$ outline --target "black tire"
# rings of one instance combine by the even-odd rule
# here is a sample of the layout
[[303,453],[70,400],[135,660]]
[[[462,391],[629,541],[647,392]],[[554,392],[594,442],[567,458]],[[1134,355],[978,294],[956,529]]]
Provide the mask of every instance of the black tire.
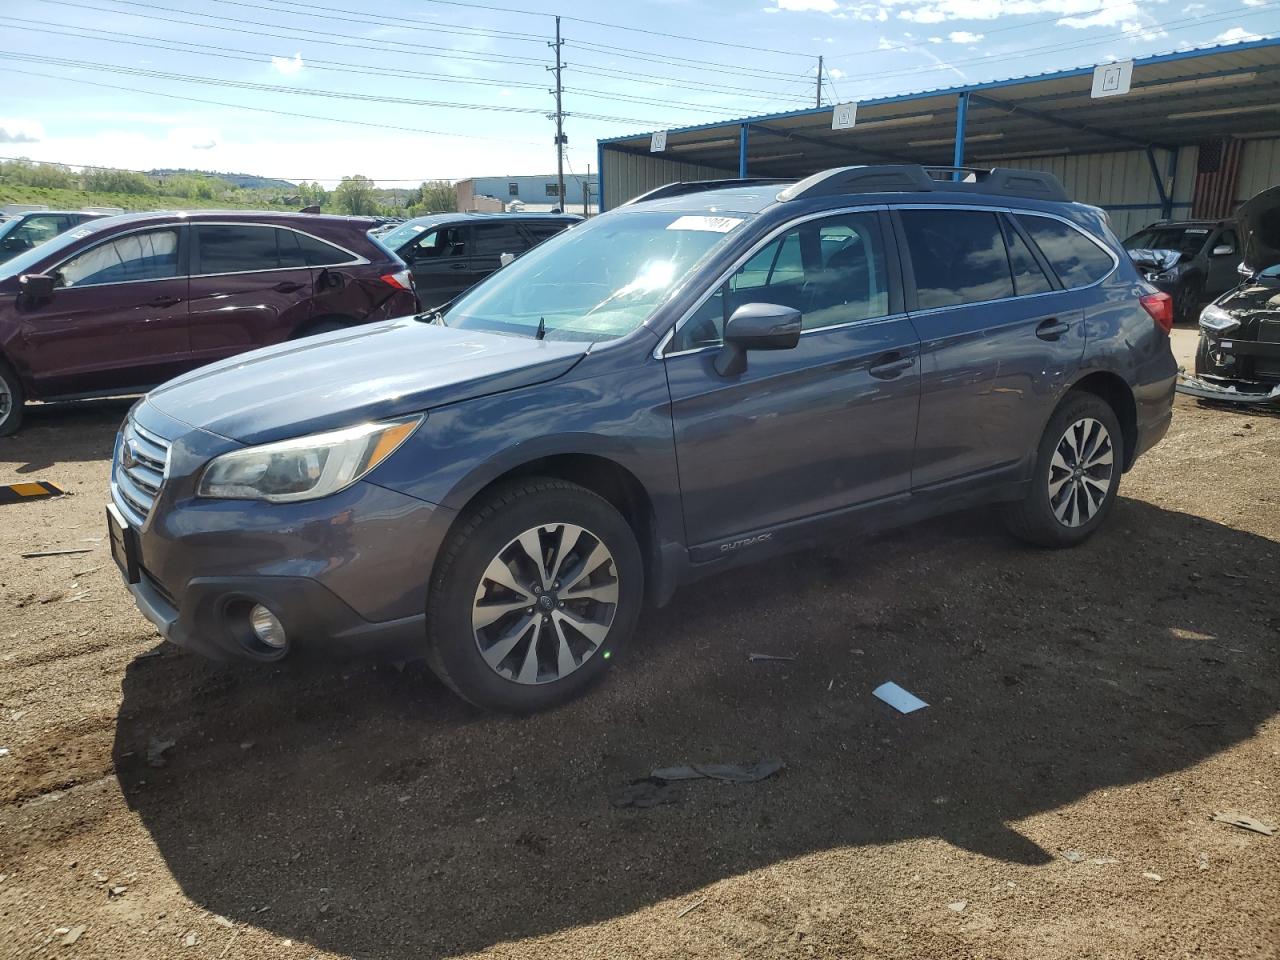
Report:
[[0,437],[15,434],[22,424],[24,413],[25,394],[21,383],[16,375],[4,361],[0,359]]
[[1197,325],[1201,304],[1204,298],[1202,284],[1195,281],[1189,281],[1177,291],[1175,298],[1175,325]]
[[1196,376],[1199,377],[1209,372],[1210,363],[1208,345],[1208,339],[1203,332],[1200,335],[1197,349],[1194,360],[1194,371]]
[[[444,544],[431,582],[427,605],[428,663],[442,681],[466,700],[485,709],[514,713],[529,713],[549,708],[577,696],[601,678],[632,636],[644,597],[644,567],[636,536],[622,515],[609,502],[577,484],[550,478],[526,478],[498,488],[467,509]],[[535,528],[559,529],[560,524],[577,525],[589,534],[582,544],[600,543],[613,557],[600,568],[611,586],[616,579],[617,603],[586,607],[594,615],[599,608],[609,620],[603,640],[587,653],[583,645],[586,636],[563,626],[563,619],[554,620],[556,597],[552,597],[548,613],[536,604],[548,602],[539,596],[531,607],[512,611],[493,628],[473,629],[473,608],[482,589],[492,597],[492,581],[486,586],[485,574],[500,555],[508,556],[518,537]],[[481,651],[480,631],[494,629],[510,637],[527,617],[534,629],[532,642],[525,632],[500,668],[533,657],[536,682],[522,682],[488,663]],[[543,678],[560,670],[549,658],[569,645],[566,634],[578,645],[572,670],[561,676]],[[501,590],[504,599],[524,605],[518,596]],[[581,602],[569,598],[570,612]],[[549,630],[541,634],[537,619]],[[565,557],[578,557],[566,548]]]
[[[1056,548],[1075,546],[1090,537],[1106,519],[1115,502],[1125,459],[1124,439],[1116,414],[1108,403],[1094,394],[1073,391],[1065,398],[1051,417],[1040,442],[1030,486],[1023,500],[1004,506],[1003,513],[1006,526],[1013,535],[1032,544]],[[1054,465],[1054,458],[1069,429],[1085,421],[1093,421],[1101,425],[1110,443],[1111,465],[1104,484],[1100,469],[1095,467],[1090,474],[1094,479],[1087,483],[1081,480],[1082,496],[1088,497],[1088,490],[1106,489],[1095,506],[1092,499],[1065,504],[1063,494],[1069,501],[1075,481],[1068,479],[1058,489],[1058,500],[1050,496],[1050,472],[1058,482],[1064,473]],[[1065,521],[1055,514],[1055,505],[1064,505],[1068,513]],[[1083,516],[1082,504],[1093,512],[1082,522],[1071,526]]]

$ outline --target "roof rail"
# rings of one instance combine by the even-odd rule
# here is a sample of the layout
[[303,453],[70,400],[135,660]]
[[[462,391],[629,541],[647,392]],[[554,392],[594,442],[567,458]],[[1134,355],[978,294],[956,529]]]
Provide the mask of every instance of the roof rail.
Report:
[[793,178],[746,178],[668,183],[629,200],[619,206],[631,205],[641,202],[685,195],[710,190],[728,189],[746,186],[790,184],[795,182]]
[[1050,173],[1002,168],[985,170],[976,168],[904,164],[842,167],[821,172],[793,184],[779,193],[778,199],[783,202],[801,199],[850,194],[896,192],[968,192],[1051,201],[1069,202],[1071,198],[1059,180]]

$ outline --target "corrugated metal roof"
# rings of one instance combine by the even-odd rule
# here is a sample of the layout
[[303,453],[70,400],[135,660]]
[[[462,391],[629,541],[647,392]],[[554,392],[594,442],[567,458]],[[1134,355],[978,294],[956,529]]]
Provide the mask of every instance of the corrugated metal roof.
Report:
[[[739,132],[743,123],[750,124],[751,175],[796,174],[844,163],[902,161],[942,164],[951,162],[958,94],[970,93],[967,127],[967,159],[1092,152],[1151,145],[1173,147],[1223,135],[1245,136],[1280,135],[1280,37],[1135,59],[1132,87],[1128,95],[1099,99],[1089,98],[1094,66],[860,101],[855,128],[835,131],[830,128],[831,106],[669,129],[664,158],[737,173]],[[607,151],[648,153],[649,132],[599,141]]]

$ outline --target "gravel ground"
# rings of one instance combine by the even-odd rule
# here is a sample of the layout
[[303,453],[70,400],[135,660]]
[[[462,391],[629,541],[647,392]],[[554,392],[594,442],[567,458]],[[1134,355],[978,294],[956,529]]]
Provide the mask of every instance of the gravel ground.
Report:
[[[1280,840],[1209,820],[1220,809],[1280,822],[1280,417],[1199,406],[1179,397],[1172,434],[1125,479],[1111,523],[1087,545],[1063,554],[1026,549],[1005,537],[989,511],[969,512],[875,539],[740,570],[683,591],[671,607],[645,615],[637,641],[605,685],[567,708],[521,720],[481,715],[449,696],[422,667],[299,662],[273,668],[212,665],[161,644],[129,602],[101,541],[109,445],[127,402],[34,409],[27,432],[0,443],[0,482],[46,478],[70,490],[71,498],[0,507],[0,817],[0,956],[310,958],[570,957],[1089,958],[1274,958],[1280,956]],[[618,809],[609,798],[657,765],[782,757],[783,772],[755,785],[686,782],[661,807]],[[932,705],[900,716],[869,695],[884,680],[896,680]],[[23,551],[80,548],[87,554],[21,561]],[[754,651],[795,656],[794,663],[748,663]]]

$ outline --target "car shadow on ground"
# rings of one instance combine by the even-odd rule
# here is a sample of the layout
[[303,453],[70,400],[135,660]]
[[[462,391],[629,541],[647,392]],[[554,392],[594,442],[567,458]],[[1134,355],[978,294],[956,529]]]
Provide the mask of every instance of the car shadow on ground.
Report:
[[110,461],[116,432],[137,397],[123,397],[45,404],[30,404],[25,408],[23,425],[15,436],[0,437],[0,470],[6,464],[17,463],[16,473],[30,474],[48,470],[60,463],[73,462]]
[[[436,958],[597,922],[689,893],[715,881],[814,852],[932,836],[1010,864],[1040,865],[1060,855],[1020,832],[1017,821],[1115,785],[1134,784],[1193,765],[1253,735],[1280,701],[1275,661],[1280,619],[1261,583],[1279,572],[1275,543],[1204,520],[1122,498],[1104,533],[1072,552],[1032,551],[1006,538],[986,510],[968,513],[833,551],[810,553],[723,575],[683,590],[671,607],[647,615],[635,646],[604,686],[558,711],[521,719],[481,715],[449,695],[419,667],[306,664],[268,669],[211,665],[181,653],[136,660],[125,677],[114,759],[121,786],[188,898],[209,911],[335,952],[370,957]],[[645,809],[614,807],[612,792],[655,767],[690,761],[749,761],[774,755],[788,764],[778,776],[753,785],[679,784],[675,803]],[[894,679],[932,705],[905,717],[871,697],[872,688]],[[152,738],[176,741],[159,769],[144,759]],[[748,653],[795,655],[795,662],[749,663]]]

